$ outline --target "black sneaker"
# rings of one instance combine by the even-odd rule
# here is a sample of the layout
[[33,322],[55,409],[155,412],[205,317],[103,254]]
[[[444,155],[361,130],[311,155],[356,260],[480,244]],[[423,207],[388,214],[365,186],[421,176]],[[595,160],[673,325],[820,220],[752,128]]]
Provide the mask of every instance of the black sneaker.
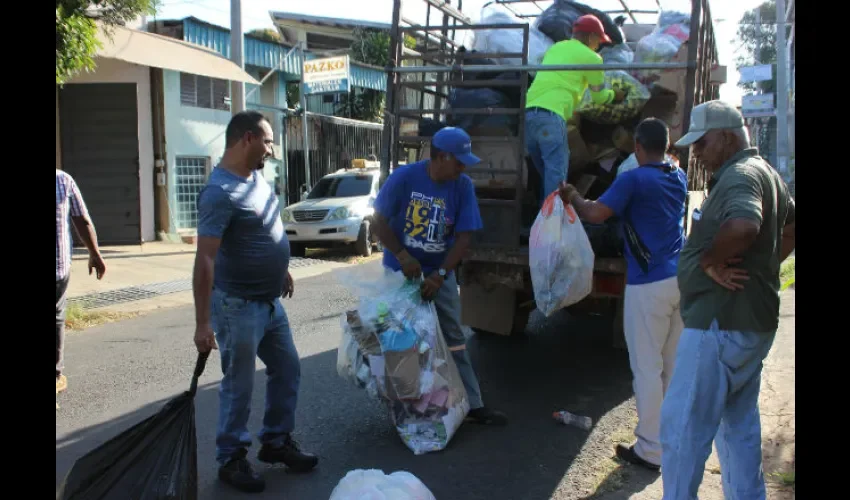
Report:
[[297,442],[288,434],[284,443],[281,447],[274,447],[267,445],[263,445],[258,454],[258,459],[263,462],[268,463],[283,463],[290,469],[295,472],[301,473],[308,472],[317,466],[319,458],[314,455],[302,452]]
[[219,479],[224,482],[241,491],[247,493],[256,493],[263,492],[265,488],[265,480],[257,474],[246,459],[247,451],[243,449],[232,459],[225,465],[219,468]]
[[467,421],[483,425],[493,425],[502,426],[507,425],[508,421],[507,417],[504,413],[484,407],[477,408],[470,411],[466,418]]
[[616,455],[621,459],[631,464],[641,466],[655,472],[660,471],[660,466],[647,461],[639,456],[634,449],[634,446],[627,446],[623,444],[618,444],[616,447]]

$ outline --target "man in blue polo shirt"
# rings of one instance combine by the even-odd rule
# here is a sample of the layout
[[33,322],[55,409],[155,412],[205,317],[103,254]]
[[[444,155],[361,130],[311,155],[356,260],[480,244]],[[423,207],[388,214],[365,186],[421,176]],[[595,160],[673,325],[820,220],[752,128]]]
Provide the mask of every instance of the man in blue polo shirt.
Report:
[[423,298],[434,301],[443,335],[452,354],[470,401],[469,419],[477,423],[504,425],[508,421],[504,414],[484,407],[478,380],[466,349],[466,340],[460,320],[460,300],[455,270],[470,245],[472,232],[483,228],[472,180],[464,172],[465,167],[479,163],[480,159],[471,153],[471,140],[468,134],[460,128],[444,127],[432,137],[430,159],[418,162],[396,169],[381,188],[375,203],[375,231],[384,247],[383,265],[392,272],[402,271],[406,277],[414,279],[424,277],[421,289]]
[[626,461],[658,471],[661,463],[660,422],[661,405],[672,375],[678,342],[683,329],[677,276],[678,258],[684,242],[684,220],[687,191],[687,176],[681,169],[665,161],[665,154],[669,146],[669,132],[665,122],[649,117],[638,125],[635,132],[635,155],[640,167],[621,174],[598,201],[585,200],[569,184],[562,184],[560,194],[565,203],[572,203],[580,218],[592,223],[601,223],[613,215],[621,217],[627,265],[627,283],[624,300],[624,330],[634,379],[633,383],[639,420],[635,433],[637,440],[633,446],[617,445],[617,455]]

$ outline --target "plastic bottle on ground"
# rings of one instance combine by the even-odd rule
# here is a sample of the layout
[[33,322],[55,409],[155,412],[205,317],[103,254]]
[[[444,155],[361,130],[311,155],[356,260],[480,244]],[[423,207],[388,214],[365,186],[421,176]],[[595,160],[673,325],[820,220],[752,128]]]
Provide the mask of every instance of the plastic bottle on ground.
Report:
[[553,418],[560,423],[567,425],[572,425],[589,431],[592,427],[592,422],[591,417],[575,415],[567,411],[559,411],[553,413]]

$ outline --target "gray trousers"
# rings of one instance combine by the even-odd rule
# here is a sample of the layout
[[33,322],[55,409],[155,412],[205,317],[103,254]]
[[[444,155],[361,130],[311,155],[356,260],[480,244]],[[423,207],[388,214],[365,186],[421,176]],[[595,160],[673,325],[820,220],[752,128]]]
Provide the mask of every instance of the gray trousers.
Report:
[[69,279],[69,275],[62,279],[56,281],[56,378],[59,378],[64,367],[64,343],[65,329],[66,309],[67,299],[66,295]]
[[452,354],[465,388],[468,394],[471,409],[483,407],[482,396],[477,376],[472,365],[460,319],[461,306],[456,277],[456,273],[451,273],[445,280],[434,300],[441,329],[445,340]]

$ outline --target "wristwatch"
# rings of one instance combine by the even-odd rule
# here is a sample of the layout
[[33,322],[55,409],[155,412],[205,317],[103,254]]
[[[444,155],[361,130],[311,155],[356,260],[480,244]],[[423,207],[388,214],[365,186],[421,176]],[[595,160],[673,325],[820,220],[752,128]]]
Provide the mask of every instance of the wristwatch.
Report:
[[441,268],[439,269],[438,270],[438,274],[443,278],[445,278],[447,274],[447,273],[446,269],[442,268]]

